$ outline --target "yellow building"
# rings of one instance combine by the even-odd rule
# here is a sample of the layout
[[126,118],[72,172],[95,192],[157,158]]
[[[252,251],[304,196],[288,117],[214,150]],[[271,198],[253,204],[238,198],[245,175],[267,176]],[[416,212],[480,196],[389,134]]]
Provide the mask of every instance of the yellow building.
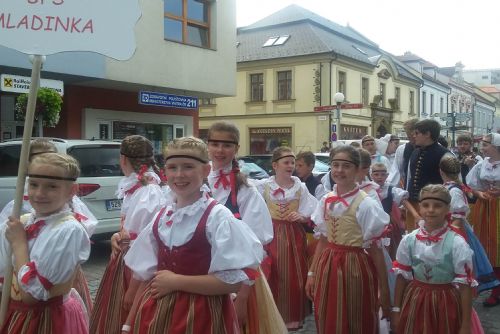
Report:
[[[332,131],[334,137],[340,135],[340,139],[358,139],[367,134],[379,137],[389,133],[402,134],[402,122],[415,116],[418,110],[419,92],[422,82],[417,73],[382,50],[374,43],[351,28],[341,26],[296,5],[291,5],[249,26],[237,30],[237,79],[236,96],[201,101],[200,109],[200,137],[206,136],[206,130],[215,120],[231,120],[239,127],[241,135],[240,154],[259,154],[271,152],[274,147],[282,145],[291,146],[295,151],[306,150],[318,151],[324,141],[329,141]],[[337,125],[335,92],[342,92],[346,98],[341,107],[341,127]]]

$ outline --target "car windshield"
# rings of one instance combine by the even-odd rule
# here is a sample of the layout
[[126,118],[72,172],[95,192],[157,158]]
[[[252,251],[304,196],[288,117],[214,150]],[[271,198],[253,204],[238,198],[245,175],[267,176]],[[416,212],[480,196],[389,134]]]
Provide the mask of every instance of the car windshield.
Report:
[[324,173],[328,172],[330,168],[328,164],[325,163],[317,158],[316,157],[315,166],[313,170],[313,173]]

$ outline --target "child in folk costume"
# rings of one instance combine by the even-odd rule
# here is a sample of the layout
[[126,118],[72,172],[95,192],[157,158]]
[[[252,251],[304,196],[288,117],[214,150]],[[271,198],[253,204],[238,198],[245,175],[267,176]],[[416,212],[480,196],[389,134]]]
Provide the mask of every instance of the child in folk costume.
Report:
[[[75,193],[69,204],[71,210],[74,216],[84,227],[90,239],[98,222],[95,217]],[[74,287],[82,298],[89,314],[92,309],[92,299],[89,292],[87,281],[81,268],[78,266],[76,276],[74,280]],[[54,143],[46,138],[36,138],[30,144],[29,162],[36,156],[45,153],[57,153],[57,149]],[[21,215],[32,212],[32,207],[29,201],[28,193],[28,185],[26,182],[21,211]],[[14,200],[11,200],[0,213],[0,225],[7,221],[13,210],[14,204]]]
[[[231,210],[236,218],[240,219],[248,225],[264,246],[273,239],[273,227],[270,215],[264,200],[258,191],[249,184],[244,174],[240,173],[238,163],[235,158],[239,148],[239,140],[240,136],[238,128],[232,123],[222,121],[212,124],[208,131],[208,151],[212,167],[208,180],[212,196],[219,202]],[[280,329],[286,332],[286,328],[276,308],[272,294],[267,285],[266,279],[263,275],[257,278],[253,286],[243,284],[234,302],[239,322],[243,332],[256,334],[261,333],[279,333]],[[265,300],[257,300],[256,295],[265,294],[269,297]],[[277,311],[270,315],[269,307]],[[263,314],[268,315],[263,318]]]
[[343,145],[331,150],[331,166],[336,184],[332,191],[322,198],[312,217],[316,225],[315,231],[320,238],[307,279],[306,290],[308,297],[314,301],[316,326],[319,333],[379,333],[379,306],[382,306],[384,317],[388,317],[390,308],[389,293],[386,268],[380,240],[389,222],[389,218],[378,202],[359,189],[356,180],[360,164],[360,154],[354,147]]
[[380,199],[378,193],[380,186],[376,183],[370,179],[370,174],[369,176],[370,168],[372,163],[372,159],[370,154],[367,150],[362,148],[357,148],[360,155],[360,164],[356,178],[360,190],[362,190],[369,196],[380,203]]
[[210,172],[207,148],[202,140],[192,137],[183,137],[169,143],[165,156],[165,173],[175,201],[160,210],[154,219],[140,235],[125,258],[126,265],[132,269],[135,278],[141,281],[133,306],[126,324],[122,328],[123,333],[131,330],[135,333],[239,333],[238,324],[230,294],[239,291],[242,283],[247,285],[255,274],[263,255],[262,245],[247,225],[235,217],[229,209],[218,203],[208,195],[208,188],[202,184]]
[[312,223],[309,218],[317,204],[316,198],[310,194],[305,184],[301,182],[299,178],[292,176],[295,165],[295,155],[289,147],[278,147],[273,152],[272,165],[276,175],[269,178],[255,183],[259,191],[263,196],[271,213],[274,229],[274,239],[267,245],[266,250],[271,260],[271,267],[269,279],[269,283],[277,306],[288,329],[296,329],[301,327],[306,316],[309,312],[304,288],[307,276],[307,250],[306,233],[303,225]]
[[424,220],[419,220],[419,228],[404,236],[399,246],[394,264],[394,270],[397,276],[395,301],[392,310],[391,326],[398,333],[471,333],[472,288],[478,284],[473,278],[472,251],[464,238],[448,223],[447,218],[450,208],[451,196],[444,185],[428,185],[421,189],[419,198],[420,214]]
[[466,240],[471,248],[474,252],[473,259],[473,263],[474,275],[479,284],[477,288],[478,292],[491,289],[500,285],[499,281],[495,276],[494,272],[487,255],[479,240],[474,233],[471,226],[467,220],[470,210],[468,203],[468,198],[467,194],[471,194],[471,189],[462,184],[460,180],[461,174],[461,165],[459,160],[453,157],[445,157],[440,162],[439,166],[442,179],[451,196],[450,208],[452,223],[453,226],[459,229],[459,231]]
[[[120,152],[120,165],[124,175],[118,186],[117,197],[123,200],[121,211],[121,231],[112,235],[112,255],[101,281],[95,300],[94,308],[90,321],[90,333],[119,333],[122,325],[126,319],[134,297],[135,289],[133,285],[138,283],[130,279],[131,273],[124,265],[123,258],[138,235],[152,219],[165,202],[165,197],[160,186],[162,173],[158,169],[155,163],[152,143],[141,135],[131,135],[122,140]],[[129,289],[130,293],[126,295]]]
[[[472,210],[472,222],[475,234],[477,235],[487,254],[494,271],[497,279],[500,279],[500,172],[500,134],[493,133],[482,137],[481,150],[486,159],[479,162],[471,169],[466,178],[468,186],[472,188],[478,198]],[[485,301],[483,305],[489,307],[500,305],[500,287],[496,287],[492,291],[491,295]]]
[[391,228],[387,236],[390,238],[389,253],[393,261],[395,258],[397,248],[405,231],[405,225],[401,217],[399,206],[403,205],[417,220],[421,218],[418,213],[408,201],[409,196],[408,192],[400,188],[392,186],[387,182],[388,174],[386,166],[382,163],[374,163],[371,167],[370,173],[373,181],[379,185],[378,193],[384,210],[390,217]]
[[[1,226],[0,241],[0,271],[4,272],[6,266],[13,265],[13,275],[10,301],[8,311],[0,333],[14,333],[19,334],[37,333],[41,334],[88,333],[88,318],[83,304],[77,292],[71,288],[78,266],[89,258],[90,250],[90,240],[84,228],[74,217],[69,204],[77,189],[76,180],[79,175],[79,167],[75,159],[69,156],[56,153],[46,153],[33,158],[28,169],[28,196],[33,209],[32,213],[23,215],[20,220],[10,217],[8,223]],[[8,247],[12,248],[12,263],[6,254]]]

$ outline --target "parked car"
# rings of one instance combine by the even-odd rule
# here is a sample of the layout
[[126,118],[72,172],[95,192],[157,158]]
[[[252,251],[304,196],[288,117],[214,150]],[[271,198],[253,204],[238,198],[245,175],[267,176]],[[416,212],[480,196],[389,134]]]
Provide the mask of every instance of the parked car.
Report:
[[269,174],[262,168],[256,164],[252,162],[249,161],[239,160],[239,165],[241,172],[248,176],[249,178],[254,179],[261,179],[268,178]]
[[[56,146],[58,151],[72,156],[80,163],[81,174],[77,181],[79,185],[79,191],[78,195],[99,221],[94,232],[93,239],[102,239],[119,230],[120,226],[120,217],[121,201],[116,198],[115,194],[119,181],[123,175],[119,164],[120,152],[120,143],[107,141],[93,140],[69,140],[53,138],[51,140]],[[18,139],[0,143],[0,209],[14,198],[17,178],[20,152],[22,141]]]
[[[248,162],[252,162],[256,164],[266,171],[270,175],[274,175],[274,171],[272,167],[272,154],[263,154],[261,155],[249,155],[241,157],[238,159]],[[329,164],[322,161],[316,158],[315,166],[312,172],[314,176],[321,175],[329,171]]]

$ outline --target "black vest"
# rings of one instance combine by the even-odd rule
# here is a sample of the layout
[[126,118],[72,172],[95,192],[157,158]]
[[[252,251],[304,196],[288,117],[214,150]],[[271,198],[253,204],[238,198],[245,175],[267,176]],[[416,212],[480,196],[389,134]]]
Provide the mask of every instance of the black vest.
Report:
[[408,189],[411,200],[418,201],[419,191],[425,186],[429,184],[444,184],[439,172],[439,163],[442,157],[449,151],[445,148],[436,142],[435,143],[426,147],[415,149],[410,158],[410,171]]
[[315,177],[311,174],[305,181],[302,181],[306,184],[307,190],[308,188],[309,193],[315,196],[315,192],[318,185],[322,183]]
[[389,186],[388,189],[388,193],[386,198],[381,201],[382,203],[383,208],[386,213],[390,215],[392,210],[393,198],[392,190],[393,186]]
[[[241,216],[239,207],[237,203],[232,203],[232,191],[231,191],[224,206],[226,206],[233,214],[237,219],[241,219]],[[237,199],[237,194],[238,192],[236,188],[236,190],[236,197]]]

